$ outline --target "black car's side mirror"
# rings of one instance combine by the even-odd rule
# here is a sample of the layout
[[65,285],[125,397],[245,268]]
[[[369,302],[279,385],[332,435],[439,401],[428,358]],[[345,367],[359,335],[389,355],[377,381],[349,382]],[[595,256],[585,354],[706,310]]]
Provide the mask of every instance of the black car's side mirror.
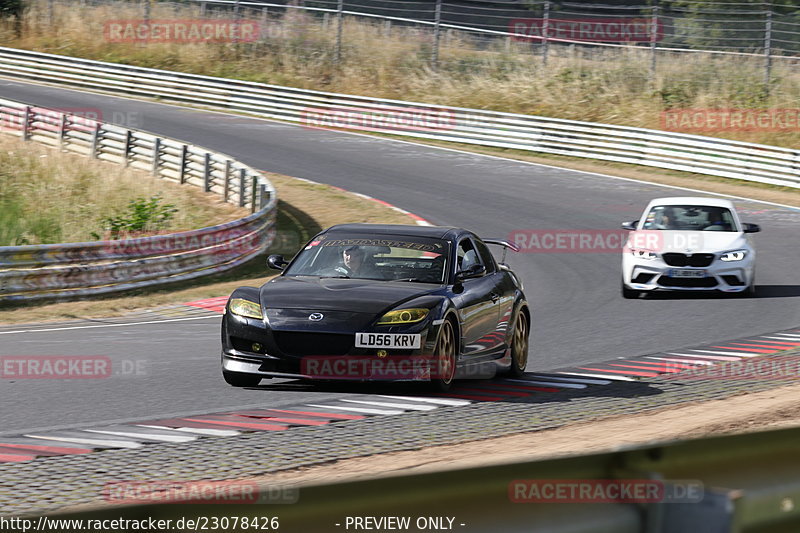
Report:
[[744,233],[755,233],[760,232],[760,226],[756,224],[748,223],[743,223],[743,228]]
[[282,270],[288,265],[288,261],[286,261],[282,255],[273,254],[275,255],[270,255],[267,259],[267,263],[268,267],[274,269],[278,270]]
[[634,221],[622,222],[621,227],[626,230],[635,230],[638,223],[638,220]]
[[486,266],[479,264],[475,264],[468,269],[459,271],[456,275],[456,281],[462,281],[468,279],[476,278],[482,276],[486,271]]

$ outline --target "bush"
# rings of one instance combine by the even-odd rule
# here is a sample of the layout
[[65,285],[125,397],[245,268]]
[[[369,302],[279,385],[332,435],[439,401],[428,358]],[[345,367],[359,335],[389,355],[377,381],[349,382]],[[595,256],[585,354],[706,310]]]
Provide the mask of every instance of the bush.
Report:
[[[178,210],[174,204],[162,204],[162,199],[160,194],[148,199],[141,197],[129,202],[127,212],[114,217],[107,217],[102,221],[105,237],[112,239],[124,238],[132,234],[139,235],[149,232],[153,232],[166,229]],[[99,241],[102,237],[97,233],[91,233]]]

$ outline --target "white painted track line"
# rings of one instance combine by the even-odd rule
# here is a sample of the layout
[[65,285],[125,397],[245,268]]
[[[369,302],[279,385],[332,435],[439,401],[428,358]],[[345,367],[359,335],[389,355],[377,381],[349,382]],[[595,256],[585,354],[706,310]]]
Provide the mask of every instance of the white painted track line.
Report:
[[143,446],[141,443],[130,441],[126,441],[102,439],[67,437],[52,437],[44,435],[38,435],[26,434],[25,437],[54,441],[58,441],[99,446],[105,446],[117,448],[139,448]]
[[430,403],[438,404],[448,406],[459,406],[472,404],[472,402],[468,400],[447,399],[407,396],[403,396],[381,395],[380,397],[392,399]]
[[588,373],[566,372],[560,372],[562,374],[569,375],[581,376],[608,379],[614,381],[637,381],[636,379],[619,375],[611,375]]
[[333,410],[341,410],[350,411],[358,413],[381,415],[395,415],[404,414],[406,411],[398,410],[386,410],[365,408],[347,407],[335,405],[335,406],[312,404],[305,404],[311,407],[321,408]]
[[173,428],[164,426],[136,424],[138,427],[176,431],[201,435],[212,436],[239,436],[241,432],[234,430],[208,429],[198,428],[187,428],[189,427]]
[[437,410],[438,406],[406,403],[384,402],[376,401],[356,400],[342,399],[341,401],[352,403],[382,407],[396,408],[401,409],[423,411]]

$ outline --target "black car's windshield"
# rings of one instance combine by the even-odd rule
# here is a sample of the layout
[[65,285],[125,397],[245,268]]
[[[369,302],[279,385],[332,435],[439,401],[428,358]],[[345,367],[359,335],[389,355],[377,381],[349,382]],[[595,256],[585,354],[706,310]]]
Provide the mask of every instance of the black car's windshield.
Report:
[[284,274],[288,276],[311,276],[337,278],[368,279],[403,282],[444,283],[448,258],[448,243],[444,240],[411,236],[367,236],[357,235],[335,236],[321,235],[306,246]]
[[648,214],[641,229],[650,230],[685,230],[720,231],[733,232],[737,231],[735,220],[730,210],[724,207],[697,205],[667,205],[663,206],[654,206]]

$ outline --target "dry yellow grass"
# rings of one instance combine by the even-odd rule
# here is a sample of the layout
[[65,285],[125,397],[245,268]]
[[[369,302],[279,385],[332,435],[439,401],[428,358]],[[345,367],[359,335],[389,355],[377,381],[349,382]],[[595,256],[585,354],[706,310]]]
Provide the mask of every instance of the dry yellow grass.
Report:
[[[300,239],[309,238],[318,230],[335,224],[355,222],[367,222],[401,224],[414,223],[409,217],[383,205],[322,184],[315,184],[285,176],[269,173],[264,173],[277,188],[279,199],[279,232],[298,232]],[[236,287],[244,285],[260,285],[273,274],[263,263],[244,270],[243,275],[222,281],[216,278],[195,280],[192,287],[169,288],[138,295],[116,296],[102,299],[17,307],[12,309],[0,309],[0,324],[27,323],[119,316],[141,309],[227,295]],[[287,220],[286,227],[280,230],[281,220]],[[270,250],[275,253],[287,253],[283,250]]]
[[138,198],[151,198],[160,194],[165,204],[173,204],[178,211],[165,229],[177,231],[198,228],[226,222],[246,215],[248,211],[222,203],[219,196],[205,193],[198,188],[156,179],[146,172],[69,153],[34,142],[26,142],[14,136],[3,134],[0,139],[0,245],[43,244],[65,242],[80,242],[96,240],[91,233],[103,234],[103,219],[125,212],[129,202]]
[[[776,59],[769,94],[763,88],[762,58],[718,57],[701,54],[661,54],[656,80],[649,81],[650,56],[643,51],[587,50],[552,47],[547,68],[525,43],[503,42],[480,46],[464,33],[445,31],[440,54],[440,71],[430,72],[431,34],[397,26],[387,33],[382,24],[346,18],[341,64],[334,64],[335,26],[296,10],[283,18],[270,18],[267,24],[271,37],[263,42],[234,44],[152,44],[109,43],[102,38],[104,21],[142,18],[142,7],[57,7],[51,24],[43,1],[37,1],[26,14],[24,37],[17,39],[8,27],[0,32],[0,41],[3,45],[132,64],[314,89],[469,107],[660,129],[662,111],[671,108],[796,108],[800,98],[800,73]],[[792,147],[800,146],[800,130],[780,132],[721,131],[713,136]],[[155,19],[198,17],[197,6],[173,8],[156,4],[151,15]]]

